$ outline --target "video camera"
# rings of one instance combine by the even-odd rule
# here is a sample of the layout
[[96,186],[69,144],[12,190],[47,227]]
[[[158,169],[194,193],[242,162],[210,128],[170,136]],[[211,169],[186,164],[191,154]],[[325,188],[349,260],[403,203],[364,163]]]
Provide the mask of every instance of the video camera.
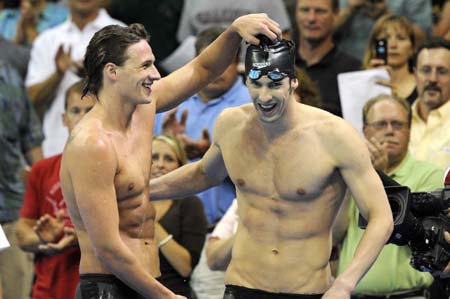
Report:
[[[450,219],[446,214],[447,210],[450,206],[450,182],[449,173],[447,172],[444,189],[437,190],[432,192],[411,192],[408,187],[402,186],[384,174],[380,176],[384,184],[393,216],[394,222],[394,230],[388,242],[399,246],[408,245],[412,252],[411,265],[416,269],[423,272],[431,272],[442,271],[450,261],[450,244],[444,239],[444,231],[450,232]],[[366,222],[360,215],[359,222],[359,226],[364,229]]]

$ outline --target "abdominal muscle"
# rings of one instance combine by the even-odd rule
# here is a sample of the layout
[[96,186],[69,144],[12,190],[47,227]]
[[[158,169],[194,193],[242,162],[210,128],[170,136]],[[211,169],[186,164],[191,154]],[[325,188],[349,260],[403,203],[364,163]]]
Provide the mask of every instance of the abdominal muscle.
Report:
[[[118,204],[120,218],[119,227],[119,231],[121,240],[129,250],[130,253],[137,259],[139,264],[145,269],[154,277],[160,276],[158,251],[158,247],[154,239],[154,221],[155,211],[149,200],[143,201],[138,200],[142,203],[136,206],[136,202],[137,198],[133,199],[128,199]],[[90,240],[87,233],[84,229],[77,229],[77,236],[81,252],[80,269],[80,274],[88,273],[112,274],[106,267],[105,268],[95,254]]]
[[[255,211],[254,207],[246,213],[245,208],[240,214],[240,221],[236,235],[232,255],[232,259],[227,271],[225,279],[225,284],[236,285],[277,293],[310,294],[322,294],[331,286],[332,278],[329,263],[331,248],[331,241],[329,225],[327,224],[333,217],[322,214],[322,218],[310,211],[299,212],[299,209],[293,208],[281,217],[263,208]],[[331,218],[327,222],[326,218]]]

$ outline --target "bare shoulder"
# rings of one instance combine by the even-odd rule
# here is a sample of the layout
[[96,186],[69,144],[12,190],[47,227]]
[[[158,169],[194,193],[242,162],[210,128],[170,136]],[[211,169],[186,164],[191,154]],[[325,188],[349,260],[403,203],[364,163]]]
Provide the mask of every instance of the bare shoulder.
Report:
[[224,109],[217,118],[214,129],[215,134],[214,135],[218,137],[227,132],[231,132],[241,127],[240,125],[248,121],[251,117],[254,112],[253,104],[246,104],[236,107],[232,107]]
[[338,160],[347,160],[348,156],[357,154],[360,155],[366,155],[367,148],[362,137],[351,124],[347,121],[323,110],[304,105],[302,108],[306,117],[305,122],[309,123],[313,129],[319,141],[327,152],[329,152],[332,156]]
[[114,161],[115,153],[111,139],[108,134],[101,125],[100,121],[93,119],[83,119],[78,126],[76,126],[70,135],[63,153],[63,158],[65,162],[70,164],[75,163],[78,165],[88,163],[91,161]]

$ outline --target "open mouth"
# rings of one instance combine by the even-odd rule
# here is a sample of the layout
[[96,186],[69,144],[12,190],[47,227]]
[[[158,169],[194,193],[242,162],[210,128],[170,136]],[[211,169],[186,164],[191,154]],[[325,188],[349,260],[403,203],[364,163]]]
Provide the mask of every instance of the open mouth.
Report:
[[261,111],[266,114],[270,114],[274,112],[277,106],[277,103],[266,104],[262,104],[258,103],[258,105]]
[[142,86],[150,92],[151,91],[151,87],[153,83],[154,82],[146,82],[142,83]]

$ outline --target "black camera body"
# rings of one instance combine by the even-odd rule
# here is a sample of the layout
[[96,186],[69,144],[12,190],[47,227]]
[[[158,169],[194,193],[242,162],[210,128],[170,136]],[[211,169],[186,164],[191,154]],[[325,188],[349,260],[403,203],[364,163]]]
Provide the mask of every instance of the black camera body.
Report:
[[[409,188],[405,186],[385,186],[394,221],[394,230],[388,242],[399,246],[408,245],[412,252],[411,265],[416,269],[423,272],[431,272],[442,271],[450,261],[450,244],[445,241],[444,234],[445,231],[450,232],[450,220],[445,213],[450,205],[450,186],[446,186],[446,188],[432,192],[410,192]],[[359,227],[364,228],[367,223],[360,215],[359,222]]]

